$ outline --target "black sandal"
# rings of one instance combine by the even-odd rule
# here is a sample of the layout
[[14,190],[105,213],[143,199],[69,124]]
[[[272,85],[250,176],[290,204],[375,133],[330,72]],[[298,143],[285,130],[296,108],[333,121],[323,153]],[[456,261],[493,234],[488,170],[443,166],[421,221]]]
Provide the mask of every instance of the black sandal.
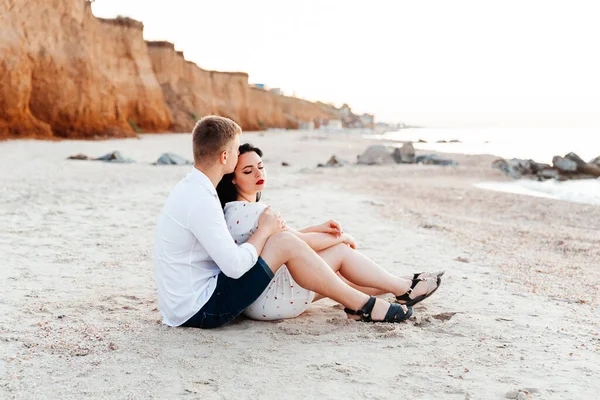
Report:
[[361,322],[378,322],[397,323],[405,321],[412,316],[413,312],[412,308],[408,306],[406,313],[400,304],[391,304],[383,320],[377,321],[372,320],[371,314],[377,298],[371,295],[367,303],[362,308],[361,310],[352,310],[348,308],[344,308],[344,312],[350,315],[359,316]]
[[404,295],[396,296],[396,301],[402,301],[405,303],[398,303],[407,306],[412,306],[424,300],[432,295],[438,289],[441,284],[441,279],[439,274],[437,280],[437,285],[432,291],[425,294],[412,299],[410,295],[419,282],[427,280],[425,279],[413,279],[411,287],[407,291]]
[[[425,273],[426,272],[422,272],[418,273],[414,273],[413,276],[412,280],[423,279],[427,279],[425,278],[419,278],[420,276],[421,275]],[[442,277],[445,273],[445,271],[443,271],[436,274],[435,274],[438,278]]]

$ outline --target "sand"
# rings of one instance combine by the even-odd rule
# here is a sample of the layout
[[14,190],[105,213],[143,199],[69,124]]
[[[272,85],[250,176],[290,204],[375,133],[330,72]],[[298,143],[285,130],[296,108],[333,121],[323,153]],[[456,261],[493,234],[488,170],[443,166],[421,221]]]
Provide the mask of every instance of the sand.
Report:
[[[145,135],[140,139],[88,142],[13,141],[0,143],[0,253],[2,257],[0,311],[0,399],[156,398],[345,398],[496,399],[501,398],[594,399],[600,391],[600,232],[600,207],[484,190],[473,187],[476,182],[506,180],[489,166],[493,156],[451,156],[462,164],[456,168],[413,165],[314,167],[335,154],[352,162],[370,142],[352,135],[268,132],[243,136],[263,149],[269,175],[264,200],[282,213],[290,225],[300,227],[334,218],[357,239],[359,249],[395,274],[446,270],[442,287],[434,296],[415,308],[415,318],[401,325],[367,324],[347,320],[340,306],[328,300],[318,302],[297,319],[274,322],[257,322],[241,318],[221,329],[207,331],[167,327],[160,323],[152,267],[152,241],[156,218],[171,187],[190,170],[186,167],[148,165],[163,152],[172,151],[191,158],[190,135]],[[117,165],[84,161],[66,161],[66,157],[80,152],[95,156],[117,149],[138,163]]]

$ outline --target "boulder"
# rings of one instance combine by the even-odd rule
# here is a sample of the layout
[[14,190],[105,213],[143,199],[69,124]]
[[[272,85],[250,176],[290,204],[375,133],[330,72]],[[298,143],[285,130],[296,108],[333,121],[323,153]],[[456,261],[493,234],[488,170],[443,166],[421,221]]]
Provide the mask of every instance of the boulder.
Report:
[[542,180],[553,179],[559,179],[560,175],[558,170],[551,167],[547,168],[545,168],[537,172],[538,177]]
[[532,175],[532,165],[531,160],[523,160],[514,158],[510,160],[500,159],[495,160],[492,164],[492,167],[499,169],[503,172],[508,176],[514,179],[520,179],[523,175]]
[[552,160],[554,167],[562,172],[573,172],[577,171],[578,167],[576,162],[572,160],[558,156],[554,156]]
[[594,164],[592,165],[600,166],[600,156],[597,157],[589,161],[589,164]]
[[324,164],[320,163],[316,166],[319,167],[341,167],[347,163],[346,161],[339,159],[336,155],[332,155],[330,159]]
[[190,161],[176,154],[172,153],[163,153],[153,165],[191,165],[194,164]]
[[66,159],[75,160],[90,160],[91,158],[86,155],[82,154],[78,154],[76,155],[70,156]]
[[99,161],[115,163],[132,163],[136,162],[132,159],[124,156],[118,151],[114,151],[114,152],[106,154],[102,156],[95,159],[93,160]]
[[396,163],[415,163],[415,150],[411,142],[403,143],[403,146],[399,148],[395,148],[392,155]]
[[430,154],[426,155],[423,155],[416,157],[415,162],[417,163],[430,165],[451,166],[456,166],[459,164],[454,161],[449,159],[445,159],[441,158],[435,154]]
[[385,145],[370,145],[361,155],[357,157],[357,163],[361,165],[378,165],[385,164],[394,163],[395,161],[391,153]]
[[594,164],[587,163],[576,154],[572,152],[567,154],[564,158],[572,161],[576,163],[577,167],[577,172],[595,177],[600,177],[600,167]]

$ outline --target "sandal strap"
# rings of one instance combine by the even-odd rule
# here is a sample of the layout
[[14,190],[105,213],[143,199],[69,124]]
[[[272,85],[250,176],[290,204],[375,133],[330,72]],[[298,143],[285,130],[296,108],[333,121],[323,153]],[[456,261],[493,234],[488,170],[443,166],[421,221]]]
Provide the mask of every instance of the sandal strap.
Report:
[[353,315],[360,316],[361,321],[366,322],[372,322],[371,313],[374,307],[376,301],[376,297],[370,295],[369,299],[361,309],[362,310],[352,310],[348,308],[344,308],[344,312],[348,314]]
[[399,296],[396,296],[396,299],[400,301],[411,301],[410,295],[415,287],[422,281],[426,281],[426,279],[419,278],[417,279],[413,279],[412,282],[411,287],[403,294]]
[[348,308],[344,308],[344,312],[347,314],[354,315],[359,315],[361,314],[360,310],[353,310]]
[[391,304],[387,312],[383,321],[386,322],[400,322],[405,320],[411,317],[413,312],[412,307],[407,307],[406,313],[403,308],[400,304]]

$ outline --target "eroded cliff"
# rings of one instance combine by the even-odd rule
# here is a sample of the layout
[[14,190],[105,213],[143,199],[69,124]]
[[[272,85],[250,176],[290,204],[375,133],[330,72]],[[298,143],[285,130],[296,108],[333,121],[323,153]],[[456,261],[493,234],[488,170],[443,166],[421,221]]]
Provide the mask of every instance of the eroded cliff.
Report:
[[103,20],[94,17],[88,2],[80,0],[30,1],[0,0],[0,91],[0,137],[32,137],[45,138],[60,137],[131,136],[135,134],[133,126],[148,131],[166,131],[170,124],[170,117],[159,85],[154,74],[143,37],[142,24],[129,19]]
[[176,51],[173,44],[166,42],[144,42],[143,37],[143,24],[130,18],[104,19],[93,17],[89,0],[24,1],[20,0],[0,0],[0,138],[96,138],[133,136],[138,132],[189,132],[200,117],[211,114],[226,116],[238,122],[245,131],[272,128],[298,128],[300,124],[313,121],[317,127],[322,120],[342,118],[340,110],[327,105],[284,96],[248,85],[247,73],[208,71],[185,59],[182,52]]

